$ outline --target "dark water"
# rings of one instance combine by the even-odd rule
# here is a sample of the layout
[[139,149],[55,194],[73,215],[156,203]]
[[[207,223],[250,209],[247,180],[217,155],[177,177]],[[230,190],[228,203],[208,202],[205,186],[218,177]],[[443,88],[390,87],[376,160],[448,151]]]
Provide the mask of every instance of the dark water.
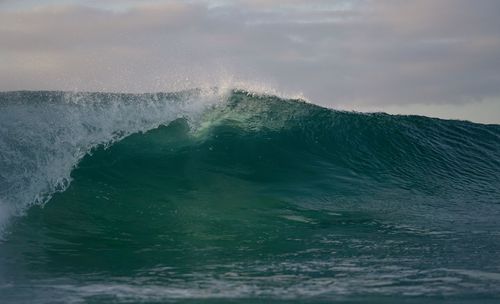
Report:
[[417,117],[338,112],[297,101],[236,91],[228,95],[194,93],[129,95],[121,94],[69,94],[53,92],[3,93],[0,98],[0,212],[4,212],[3,239],[0,243],[0,303],[161,303],[165,302],[252,303],[329,303],[333,302],[364,303],[498,303],[500,299],[500,126]]

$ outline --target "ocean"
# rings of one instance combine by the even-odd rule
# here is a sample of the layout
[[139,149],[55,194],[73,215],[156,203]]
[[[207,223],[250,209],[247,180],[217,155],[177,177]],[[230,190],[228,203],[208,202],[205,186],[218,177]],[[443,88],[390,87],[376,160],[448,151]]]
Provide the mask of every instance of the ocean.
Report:
[[221,91],[215,88],[151,94],[43,92],[0,92],[0,303],[417,303],[500,303],[500,126],[424,117],[336,111],[299,100],[240,90]]

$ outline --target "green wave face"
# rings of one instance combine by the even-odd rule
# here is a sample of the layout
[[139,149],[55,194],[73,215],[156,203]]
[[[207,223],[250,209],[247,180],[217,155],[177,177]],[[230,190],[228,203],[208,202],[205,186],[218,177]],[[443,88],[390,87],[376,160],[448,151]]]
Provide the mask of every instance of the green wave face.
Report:
[[500,290],[500,127],[419,117],[337,112],[301,102],[235,91],[227,102],[210,107],[196,123],[180,118],[150,131],[131,135],[107,148],[99,147],[85,157],[71,174],[72,182],[64,192],[56,193],[44,207],[34,206],[11,224],[0,248],[0,299],[9,302],[88,302],[92,303],[129,302],[163,303],[171,301],[256,302],[328,302],[337,301],[370,302],[497,301]]

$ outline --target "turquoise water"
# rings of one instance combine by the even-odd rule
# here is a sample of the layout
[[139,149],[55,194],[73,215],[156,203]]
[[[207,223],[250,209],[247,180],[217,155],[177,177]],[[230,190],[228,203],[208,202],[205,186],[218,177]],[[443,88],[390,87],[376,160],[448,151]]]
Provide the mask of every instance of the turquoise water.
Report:
[[0,303],[162,303],[166,302],[251,303],[376,303],[497,303],[500,299],[500,126],[408,116],[339,112],[295,100],[235,91],[229,93],[193,91],[173,94],[127,94],[36,92],[0,93],[0,209],[3,229],[0,245]]

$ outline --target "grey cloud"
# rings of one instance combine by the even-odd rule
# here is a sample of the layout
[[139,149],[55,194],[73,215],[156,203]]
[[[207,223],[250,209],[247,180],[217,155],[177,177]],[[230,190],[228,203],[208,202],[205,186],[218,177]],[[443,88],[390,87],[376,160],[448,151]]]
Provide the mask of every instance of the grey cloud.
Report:
[[394,0],[318,1],[250,1],[152,1],[145,5],[138,1],[128,1],[129,9],[118,11],[101,8],[95,1],[86,1],[87,5],[54,5],[29,9],[0,11],[0,89],[61,89],[139,91],[156,91],[203,84],[215,85],[226,76],[253,82],[268,82],[281,91],[302,92],[314,102],[332,106],[341,105],[363,106],[425,103],[430,104],[455,104],[500,97],[500,19],[495,16],[500,9],[500,2],[493,0],[440,0],[400,1]]

